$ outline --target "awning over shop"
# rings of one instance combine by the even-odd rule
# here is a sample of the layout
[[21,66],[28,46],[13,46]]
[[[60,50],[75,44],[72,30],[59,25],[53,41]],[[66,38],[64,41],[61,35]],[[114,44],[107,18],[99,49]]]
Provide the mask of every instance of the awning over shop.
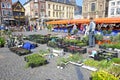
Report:
[[95,21],[97,23],[120,23],[120,18],[96,18]]
[[[73,23],[78,24],[86,24],[90,22],[90,20],[88,19],[75,19],[71,20],[65,20],[51,21],[45,23],[50,24],[75,24]],[[95,22],[98,23],[120,23],[120,18],[98,18],[94,19]]]

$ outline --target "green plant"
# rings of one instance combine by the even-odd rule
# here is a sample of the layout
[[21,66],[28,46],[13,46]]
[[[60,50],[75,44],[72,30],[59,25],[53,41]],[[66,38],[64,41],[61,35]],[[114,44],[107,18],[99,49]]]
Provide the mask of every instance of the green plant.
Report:
[[120,65],[112,65],[111,67],[107,69],[107,73],[108,72],[114,75],[114,76],[119,78],[120,80]]
[[47,29],[51,31],[53,26],[52,25],[48,25],[47,28]]
[[38,54],[32,54],[34,55],[30,55],[26,57],[25,58],[27,62],[27,66],[30,67],[35,67],[47,64],[47,60],[45,58]]
[[83,43],[88,43],[89,39],[89,37],[88,36],[84,36],[82,40]]
[[2,37],[0,37],[0,46],[4,46],[5,42],[5,39]]
[[47,45],[51,47],[56,48],[57,47],[56,42],[50,41],[49,41]]
[[77,34],[78,33],[78,29],[75,29],[74,32],[74,34]]
[[100,70],[96,72],[93,72],[92,75],[92,80],[118,80],[120,79],[111,74],[105,71],[101,70]]
[[104,35],[107,34],[107,30],[103,30],[103,33]]
[[96,36],[95,34],[95,39],[99,41],[102,41],[103,40],[103,36],[98,34]]
[[108,30],[107,33],[107,34],[111,34],[112,30]]
[[83,59],[81,55],[77,53],[78,54],[71,55],[73,56],[68,57],[68,60],[74,62],[82,61],[82,59]]
[[105,69],[111,66],[112,65],[112,61],[107,62],[107,60],[97,61],[96,61],[92,59],[89,59],[85,61],[84,60],[84,64],[88,66],[95,67],[99,69]]
[[120,58],[114,58],[111,60],[115,63],[120,64]]

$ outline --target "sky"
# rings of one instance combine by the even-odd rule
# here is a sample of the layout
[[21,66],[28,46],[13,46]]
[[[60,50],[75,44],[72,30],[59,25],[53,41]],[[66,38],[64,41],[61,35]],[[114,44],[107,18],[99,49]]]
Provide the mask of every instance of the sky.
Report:
[[[80,6],[82,5],[82,1],[84,0],[76,0],[77,5],[81,5]],[[24,4],[26,0],[18,0],[23,4]],[[17,0],[11,0],[14,2],[19,1]]]

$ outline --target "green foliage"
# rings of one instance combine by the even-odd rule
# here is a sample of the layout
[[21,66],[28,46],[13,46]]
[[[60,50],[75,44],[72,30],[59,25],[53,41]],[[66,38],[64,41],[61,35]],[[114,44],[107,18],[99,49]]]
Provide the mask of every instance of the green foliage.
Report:
[[58,59],[57,63],[58,65],[63,64],[64,64],[70,61],[75,62],[82,62],[83,60],[82,56],[78,54],[75,54],[66,58],[62,58]]
[[112,30],[108,30],[107,33],[107,34],[111,34]]
[[84,43],[80,42],[82,43],[75,44],[80,47],[87,46],[87,45],[88,44]]
[[0,46],[3,46],[5,43],[5,39],[2,37],[0,37]]
[[88,59],[84,61],[84,63],[85,65],[98,68],[99,62],[92,59]]
[[78,33],[78,29],[75,29],[74,32],[74,34],[77,34]]
[[103,36],[98,34],[96,36],[95,34],[95,39],[99,41],[102,41],[103,40]]
[[100,71],[94,72],[92,74],[92,80],[120,80],[118,78],[111,74],[105,71],[101,70]]
[[82,56],[79,55],[79,54],[75,54],[71,56],[67,59],[70,61],[75,62],[82,61]]
[[115,63],[120,64],[120,58],[114,58],[111,60]]
[[52,25],[48,25],[47,28],[47,29],[51,31],[53,26]]
[[107,30],[103,30],[103,33],[104,35],[107,34]]
[[111,67],[107,69],[107,73],[108,72],[114,75],[114,76],[119,78],[120,80],[120,65],[112,65]]
[[105,69],[111,66],[112,65],[112,61],[107,62],[107,60],[97,61],[96,61],[92,59],[89,59],[85,61],[84,64],[88,66],[95,67],[99,69]]
[[51,47],[56,48],[57,47],[56,42],[50,41],[49,41],[47,45]]
[[38,54],[34,54],[30,55],[26,57],[25,58],[27,62],[27,66],[30,67],[35,67],[39,66],[44,65],[48,62],[47,61],[45,58]]
[[100,46],[104,46],[106,48],[115,48],[120,49],[120,43],[116,43],[118,44],[103,44]]
[[84,36],[82,40],[84,44],[85,43],[88,43],[89,39],[89,37],[88,36]]
[[48,50],[41,50],[39,51],[39,55],[44,56],[48,54],[49,54],[50,50],[49,52],[49,48]]

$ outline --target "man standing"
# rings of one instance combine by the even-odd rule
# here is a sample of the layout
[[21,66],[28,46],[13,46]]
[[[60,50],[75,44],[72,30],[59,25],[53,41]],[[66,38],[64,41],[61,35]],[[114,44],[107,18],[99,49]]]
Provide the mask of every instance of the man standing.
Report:
[[89,47],[95,47],[95,34],[94,36],[95,30],[95,25],[96,27],[95,21],[94,23],[92,16],[90,19],[90,23],[89,28],[90,26],[89,31]]

